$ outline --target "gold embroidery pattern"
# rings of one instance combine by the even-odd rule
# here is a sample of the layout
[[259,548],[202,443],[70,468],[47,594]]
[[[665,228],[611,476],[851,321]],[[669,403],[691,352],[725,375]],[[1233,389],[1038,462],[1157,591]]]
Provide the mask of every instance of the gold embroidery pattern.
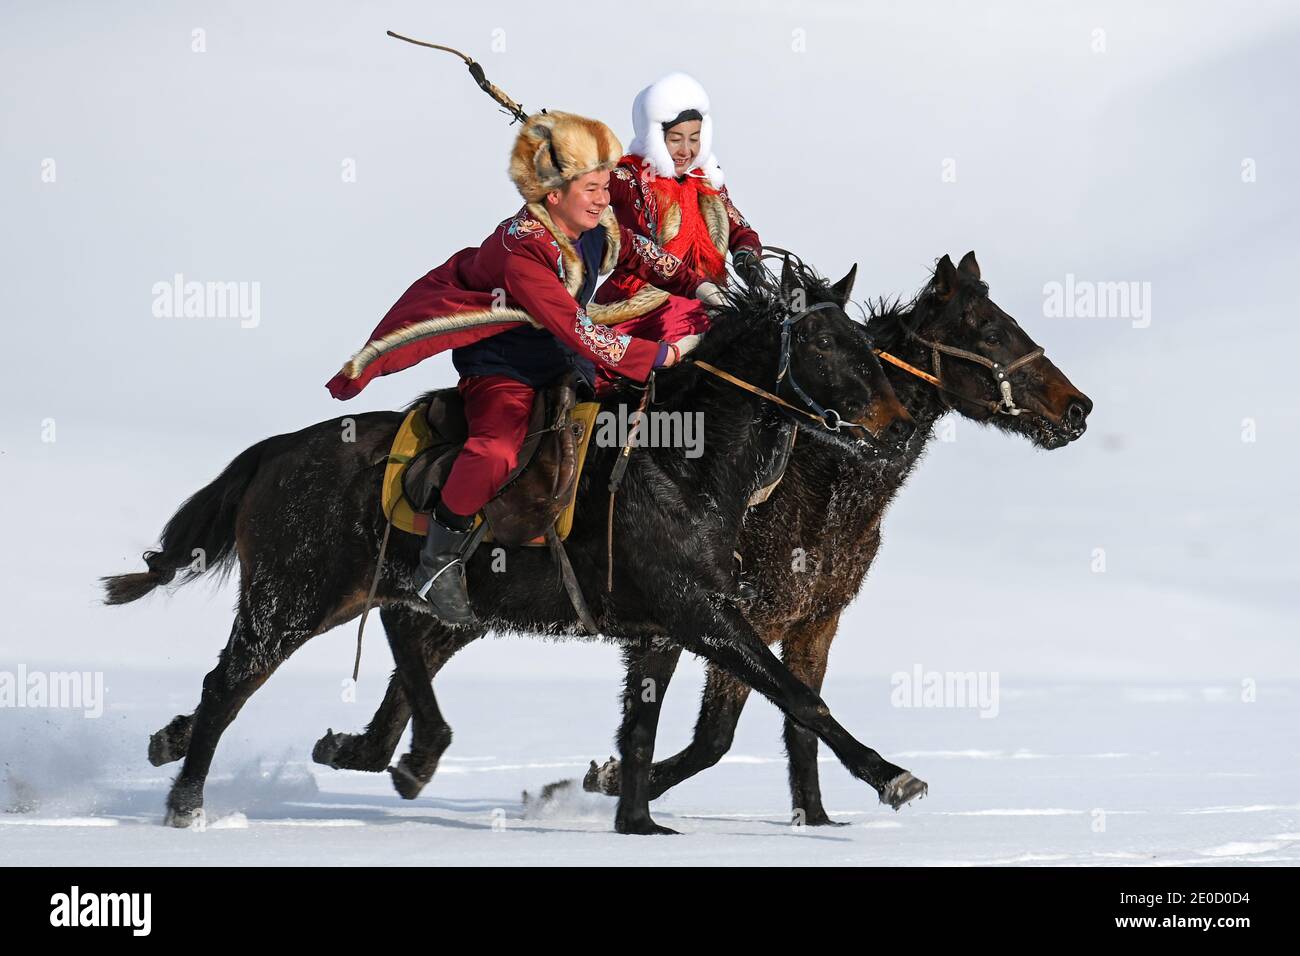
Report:
[[608,364],[617,364],[625,355],[631,340],[631,335],[619,335],[607,327],[594,324],[583,309],[579,308],[576,313],[574,331],[589,349]]
[[518,216],[508,222],[506,233],[513,238],[526,238],[544,233],[545,228],[540,221],[526,217]]
[[719,193],[724,203],[729,218],[738,226],[744,228],[750,228],[749,224],[743,217],[732,203],[725,186],[723,186]]
[[682,263],[679,258],[663,249],[646,237],[634,234],[633,248],[651,267],[656,274],[663,278],[669,278],[676,274]]

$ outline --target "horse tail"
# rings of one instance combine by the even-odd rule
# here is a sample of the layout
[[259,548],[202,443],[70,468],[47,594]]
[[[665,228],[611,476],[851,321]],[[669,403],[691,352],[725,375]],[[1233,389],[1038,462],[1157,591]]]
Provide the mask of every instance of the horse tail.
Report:
[[165,525],[161,537],[161,549],[142,554],[149,571],[101,577],[106,592],[105,603],[111,605],[125,604],[142,598],[159,586],[171,583],[179,570],[183,569],[182,585],[210,571],[219,570],[223,577],[229,573],[236,557],[235,544],[236,519],[239,506],[263,459],[267,446],[280,435],[250,446],[235,458],[216,479],[187,499]]

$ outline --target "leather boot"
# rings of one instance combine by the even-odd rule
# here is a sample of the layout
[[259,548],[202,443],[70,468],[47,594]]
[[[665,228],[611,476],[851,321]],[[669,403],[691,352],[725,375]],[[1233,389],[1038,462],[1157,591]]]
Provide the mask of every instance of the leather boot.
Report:
[[421,568],[431,579],[421,590],[419,595],[432,605],[437,615],[445,624],[464,626],[477,623],[469,602],[465,578],[464,557],[473,530],[459,530],[448,527],[431,517],[425,542],[420,557]]

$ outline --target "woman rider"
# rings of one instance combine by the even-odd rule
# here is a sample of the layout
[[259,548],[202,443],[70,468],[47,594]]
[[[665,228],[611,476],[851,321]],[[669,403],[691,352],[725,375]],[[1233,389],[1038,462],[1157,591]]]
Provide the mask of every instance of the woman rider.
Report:
[[[698,82],[686,74],[673,72],[641,91],[633,102],[634,139],[629,153],[621,158],[610,179],[611,204],[621,226],[650,239],[716,284],[726,280],[726,254],[731,251],[735,270],[748,285],[766,273],[760,258],[762,247],[759,237],[731,203],[721,170],[712,151],[712,122],[708,97]],[[710,318],[697,300],[676,296],[630,272],[617,269],[596,293],[591,313],[620,333],[670,343],[705,331]],[[602,370],[601,381],[606,387],[614,378]]]

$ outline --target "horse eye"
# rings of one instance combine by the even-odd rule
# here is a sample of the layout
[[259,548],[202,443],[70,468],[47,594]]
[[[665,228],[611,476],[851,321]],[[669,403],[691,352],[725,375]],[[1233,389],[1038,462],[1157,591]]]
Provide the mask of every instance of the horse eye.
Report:
[[825,334],[820,334],[815,340],[815,344],[819,349],[828,350],[832,348],[834,343],[830,336]]

